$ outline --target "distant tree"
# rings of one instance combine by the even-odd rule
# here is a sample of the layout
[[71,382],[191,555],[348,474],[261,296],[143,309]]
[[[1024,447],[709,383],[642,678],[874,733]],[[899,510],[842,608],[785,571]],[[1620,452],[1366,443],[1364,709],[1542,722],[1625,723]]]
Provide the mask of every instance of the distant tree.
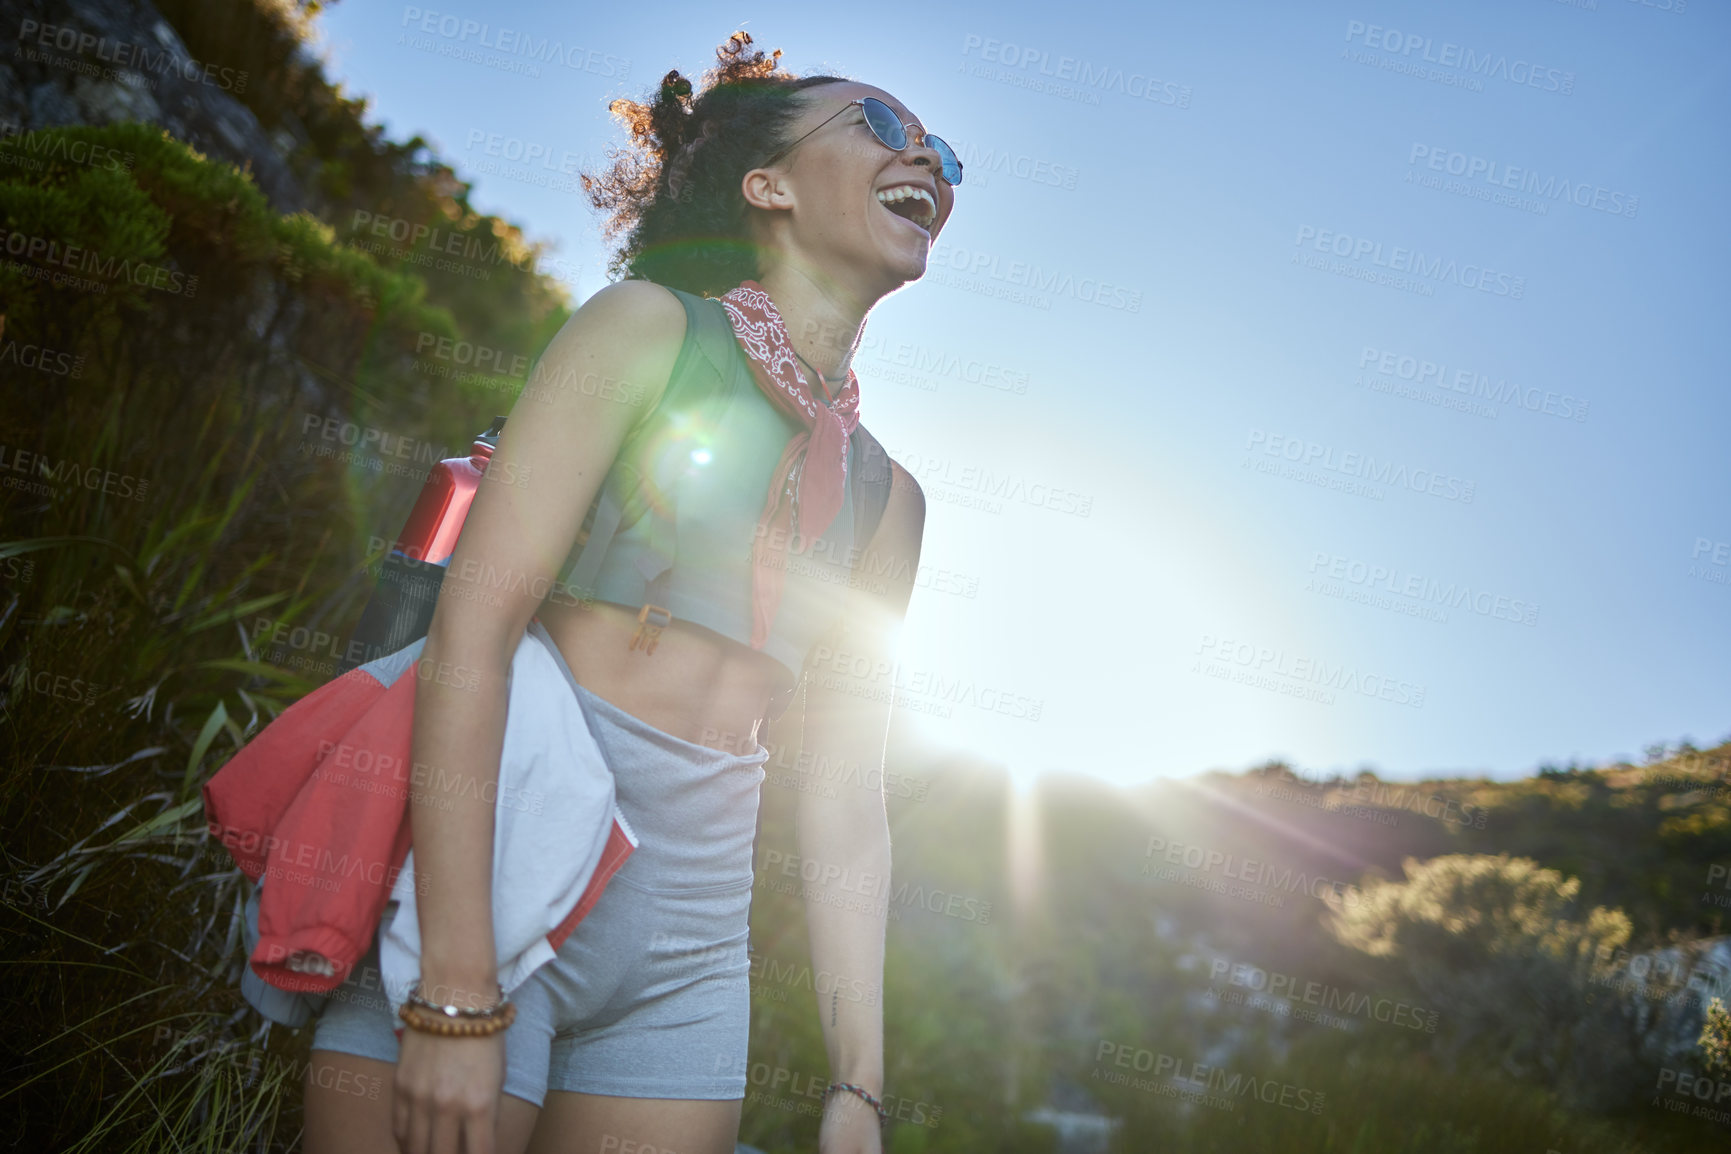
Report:
[[1544,1081],[1573,1101],[1605,1105],[1626,1095],[1643,1060],[1642,1020],[1609,960],[1618,956],[1631,934],[1630,920],[1619,908],[1595,907],[1582,916],[1577,899],[1580,882],[1528,859],[1501,855],[1445,855],[1423,862],[1405,859],[1405,881],[1373,880],[1361,887],[1359,902],[1331,901],[1330,931],[1343,943],[1371,955],[1398,960],[1421,995],[1441,1011],[1454,1056],[1469,1047],[1496,1052],[1508,1072]]

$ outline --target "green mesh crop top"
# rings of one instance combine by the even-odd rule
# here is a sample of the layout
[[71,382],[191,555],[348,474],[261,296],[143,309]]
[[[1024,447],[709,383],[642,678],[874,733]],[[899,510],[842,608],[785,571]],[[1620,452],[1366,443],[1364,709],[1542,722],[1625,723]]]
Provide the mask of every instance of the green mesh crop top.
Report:
[[[753,620],[751,551],[771,475],[797,425],[762,395],[720,302],[671,289],[686,310],[686,336],[660,404],[630,433],[584,522],[584,529],[558,577],[564,589],[636,610],[647,604],[749,646]],[[890,460],[880,444],[861,426],[849,438],[846,498],[828,531],[803,554],[787,554],[783,598],[762,650],[798,677],[810,646],[836,619],[853,573],[849,565],[863,552],[887,502],[891,480]]]

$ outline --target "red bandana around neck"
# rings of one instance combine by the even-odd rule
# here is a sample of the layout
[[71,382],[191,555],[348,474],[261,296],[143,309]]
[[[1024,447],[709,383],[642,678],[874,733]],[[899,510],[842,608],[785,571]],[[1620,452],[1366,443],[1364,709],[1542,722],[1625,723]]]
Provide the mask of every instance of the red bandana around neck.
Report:
[[825,532],[839,512],[846,493],[846,474],[849,437],[859,422],[859,385],[851,368],[831,408],[818,401],[799,366],[783,320],[766,291],[754,280],[747,280],[720,297],[738,341],[748,354],[757,385],[778,409],[806,426],[789,439],[771,480],[752,549],[754,617],[752,647],[761,650],[772,626],[781,600],[787,552],[800,553]]

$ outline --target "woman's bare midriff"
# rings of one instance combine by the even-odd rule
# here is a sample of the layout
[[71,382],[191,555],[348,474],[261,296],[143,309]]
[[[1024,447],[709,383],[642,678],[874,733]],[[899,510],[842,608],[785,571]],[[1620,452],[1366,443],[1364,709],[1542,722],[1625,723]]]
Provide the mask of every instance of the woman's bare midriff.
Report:
[[793,683],[786,669],[771,657],[707,629],[676,619],[662,631],[653,654],[629,646],[639,627],[637,611],[605,602],[590,602],[586,607],[549,600],[543,603],[537,614],[581,686],[651,726],[693,743],[736,752],[751,750],[756,726],[772,698]]

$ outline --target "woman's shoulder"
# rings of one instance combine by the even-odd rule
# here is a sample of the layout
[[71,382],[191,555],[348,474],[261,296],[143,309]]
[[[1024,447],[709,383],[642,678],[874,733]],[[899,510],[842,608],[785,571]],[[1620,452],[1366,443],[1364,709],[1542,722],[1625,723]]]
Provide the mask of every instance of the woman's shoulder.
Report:
[[[534,375],[550,396],[629,398],[632,406],[646,413],[656,408],[687,331],[685,310],[677,297],[662,285],[642,280],[625,280],[605,286],[589,297],[573,312],[545,350]],[[579,387],[553,388],[560,383]]]
[[609,326],[625,325],[629,336],[638,337],[671,331],[676,336],[682,336],[685,323],[685,309],[675,291],[668,287],[648,280],[628,279],[609,284],[585,300],[575,315]]

